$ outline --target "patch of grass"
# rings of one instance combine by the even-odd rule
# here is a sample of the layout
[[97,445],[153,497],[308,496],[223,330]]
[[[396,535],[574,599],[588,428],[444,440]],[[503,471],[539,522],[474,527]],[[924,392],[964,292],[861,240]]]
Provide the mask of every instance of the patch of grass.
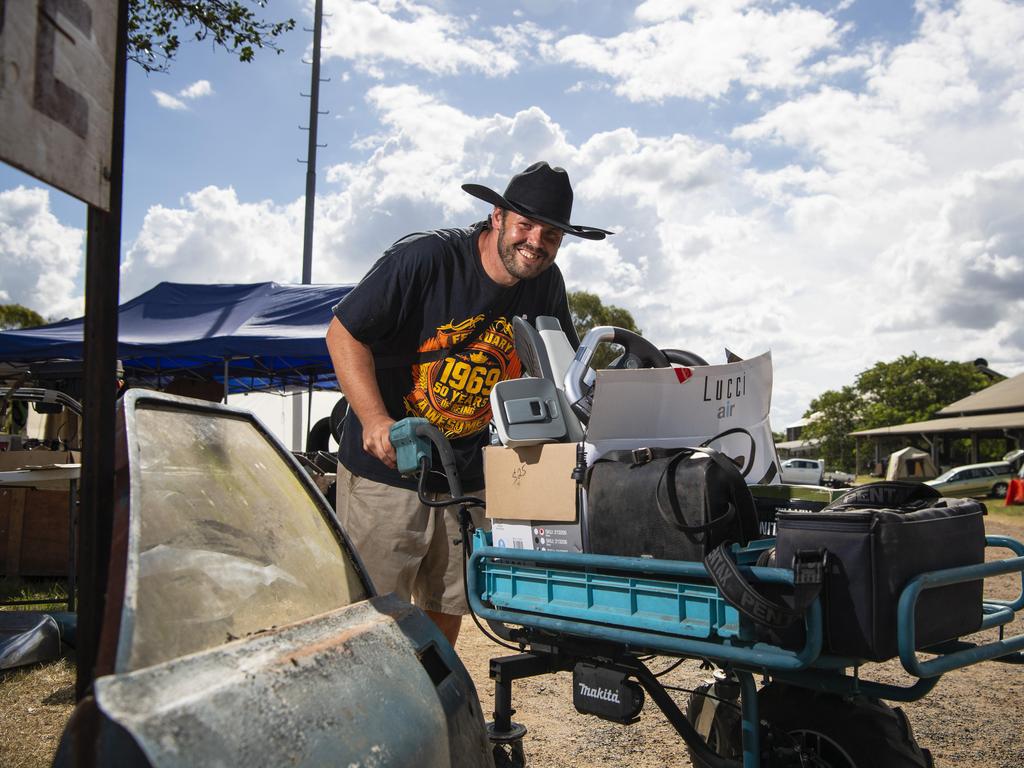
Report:
[[66,658],[20,669],[0,672],[0,764],[8,768],[45,768],[51,765],[60,736],[74,707],[75,663],[73,658]]
[[63,580],[20,578],[5,578],[0,578],[0,602],[17,601],[53,601],[39,604],[4,606],[3,610],[34,610],[38,611],[59,610],[66,610],[67,602],[67,582]]
[[[7,768],[44,768],[51,765],[59,739],[74,706],[76,669],[73,652],[69,657],[11,670],[0,671],[0,766]],[[3,606],[0,610],[63,611],[67,609],[67,584],[65,580],[22,578],[0,578],[0,601],[21,600],[38,600],[53,601],[39,604]]]
[[1024,505],[1020,505],[1004,506],[1002,501],[997,500],[992,500],[986,503],[986,506],[990,515],[994,515],[1013,518],[1019,518],[1024,517]]

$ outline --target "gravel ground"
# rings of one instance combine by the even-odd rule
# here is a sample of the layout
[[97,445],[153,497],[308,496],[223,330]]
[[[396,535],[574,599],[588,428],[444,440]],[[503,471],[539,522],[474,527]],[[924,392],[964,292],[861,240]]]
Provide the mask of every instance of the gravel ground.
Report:
[[[571,673],[558,673],[514,683],[513,704],[517,709],[514,719],[529,728],[524,744],[530,765],[539,768],[578,768],[601,765],[610,768],[657,768],[690,765],[684,745],[653,703],[647,700],[639,723],[627,727],[577,713],[572,704]],[[1024,688],[1024,666],[988,662],[945,674],[933,691],[920,701],[900,705],[908,716],[919,744],[932,752],[936,766],[963,768],[1021,768],[1024,764],[1024,707],[1016,697]],[[512,653],[491,643],[468,621],[456,648],[475,680],[486,717],[493,709],[493,685],[488,678],[488,659]],[[861,678],[908,685],[913,681],[897,661],[863,666]],[[689,661],[663,678],[667,684],[690,689],[709,678],[709,672],[700,670],[698,662]],[[987,524],[988,533],[1024,537],[1024,518],[992,515]],[[988,579],[985,594],[990,597],[1013,598],[1020,590],[1020,578]],[[671,659],[656,659],[648,665],[655,671],[667,667]],[[1024,619],[1017,618],[1011,631],[1024,632]],[[685,711],[686,693],[673,694]],[[999,557],[1009,553],[997,551]]]
[[[525,742],[527,755],[533,768],[570,768],[600,766],[611,768],[657,768],[689,765],[684,745],[656,708],[648,701],[638,724],[622,726],[577,713],[572,705],[571,674],[559,673],[517,682],[514,689],[515,720],[529,729]],[[964,768],[1019,768],[1024,765],[1024,708],[1015,697],[1022,691],[1023,667],[990,662],[947,674],[922,701],[903,705],[920,744],[931,750],[937,766]],[[50,764],[61,730],[72,709],[74,666],[66,660],[0,675],[0,767],[41,768]],[[490,642],[467,620],[457,648],[474,679],[486,714],[493,710],[493,687],[488,678],[489,659],[510,653]],[[710,676],[696,662],[687,662],[663,678],[666,683],[683,688],[692,688]],[[862,678],[909,684],[910,680],[896,661],[863,667]],[[988,532],[1024,538],[1024,518],[995,515],[988,520]],[[1013,597],[1019,590],[1019,582],[1007,578],[989,581],[985,590],[991,597]],[[649,664],[654,671],[666,668],[670,660],[657,659]],[[1024,620],[1016,620],[1013,630],[1024,632]],[[677,699],[685,708],[686,693],[677,693]]]

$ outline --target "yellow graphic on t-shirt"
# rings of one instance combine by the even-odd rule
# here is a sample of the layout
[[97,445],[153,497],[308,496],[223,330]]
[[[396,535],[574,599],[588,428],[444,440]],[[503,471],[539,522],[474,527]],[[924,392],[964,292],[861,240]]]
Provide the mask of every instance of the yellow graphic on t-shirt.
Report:
[[405,399],[406,410],[409,415],[425,418],[441,430],[449,438],[471,435],[485,428],[491,417],[489,397],[492,388],[499,381],[520,376],[521,363],[514,349],[511,322],[503,317],[497,318],[480,334],[475,327],[486,318],[481,314],[459,322],[453,321],[439,327],[436,334],[421,345],[419,353],[454,347],[473,333],[477,337],[454,356],[447,356],[435,362],[415,364],[412,368],[412,389]]

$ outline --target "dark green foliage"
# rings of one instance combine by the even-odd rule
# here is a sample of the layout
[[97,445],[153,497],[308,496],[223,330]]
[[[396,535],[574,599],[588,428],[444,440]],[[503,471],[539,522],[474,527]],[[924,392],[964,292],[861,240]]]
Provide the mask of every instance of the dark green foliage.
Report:
[[[612,326],[626,329],[642,335],[642,331],[636,325],[634,319],[629,311],[612,305],[605,306],[597,295],[584,291],[568,292],[569,308],[577,335],[582,339],[588,331],[597,326]],[[605,344],[598,349],[592,361],[592,368],[605,368],[624,350],[618,345]]]
[[166,70],[180,47],[179,30],[184,31],[198,41],[209,40],[216,45],[238,55],[240,61],[247,62],[253,59],[256,48],[268,48],[280,53],[274,39],[295,27],[294,19],[271,23],[260,19],[252,8],[263,9],[269,0],[129,0],[128,43],[128,57],[148,72]]
[[44,318],[33,310],[18,304],[0,305],[0,330],[13,330],[34,327],[45,324]]
[[852,471],[855,461],[855,439],[848,434],[860,428],[859,421],[863,402],[860,396],[851,386],[845,386],[838,391],[830,390],[811,401],[807,416],[813,413],[819,414],[815,419],[806,425],[801,433],[801,439],[818,439],[820,443],[820,458],[825,459],[827,469],[841,469],[845,471]]
[[915,353],[899,357],[891,363],[880,362],[857,376],[856,387],[864,401],[861,425],[862,429],[928,420],[941,408],[984,388],[992,382],[974,364],[939,360],[931,357],[921,357]]
[[802,430],[801,437],[805,439],[817,438],[820,442],[821,456],[829,469],[855,470],[855,439],[848,434],[853,431],[929,420],[943,407],[978,391],[993,382],[974,365],[919,356],[913,353],[902,356],[891,362],[880,362],[859,374],[854,385],[827,391],[812,401],[805,415],[819,414]]

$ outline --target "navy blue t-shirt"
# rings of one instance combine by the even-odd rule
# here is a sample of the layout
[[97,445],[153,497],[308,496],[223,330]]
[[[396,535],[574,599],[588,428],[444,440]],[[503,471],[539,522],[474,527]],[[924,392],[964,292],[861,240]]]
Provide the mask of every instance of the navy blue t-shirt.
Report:
[[[353,290],[334,309],[334,314],[354,338],[370,347],[375,357],[377,382],[390,417],[397,419],[412,416],[426,418],[451,440],[464,490],[471,491],[483,488],[481,447],[486,444],[491,413],[488,395],[496,382],[521,376],[521,363],[513,347],[512,317],[518,315],[534,323],[538,315],[557,316],[574,347],[579,344],[571,322],[562,273],[553,265],[536,278],[507,287],[495,283],[484,271],[477,241],[487,222],[468,227],[408,235],[391,246]],[[348,411],[338,459],[354,474],[394,486],[414,488],[415,482],[407,480],[362,449],[362,427],[353,411]],[[423,354],[454,346],[471,335],[474,339],[456,354],[433,360],[437,355]],[[442,477],[431,476],[428,486],[431,490],[449,490]],[[435,461],[435,474],[441,466]]]

